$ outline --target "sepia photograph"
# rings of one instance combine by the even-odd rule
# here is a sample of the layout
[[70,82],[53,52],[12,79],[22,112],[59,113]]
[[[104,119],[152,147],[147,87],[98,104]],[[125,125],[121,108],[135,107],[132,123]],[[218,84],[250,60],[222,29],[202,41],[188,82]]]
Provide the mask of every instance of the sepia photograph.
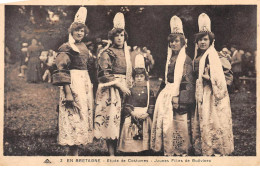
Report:
[[[0,4],[3,21],[1,19],[1,35],[3,39],[1,46],[4,56],[1,62],[3,103],[1,145],[3,161],[0,160],[1,165],[11,165],[9,159],[30,159],[38,156],[40,161],[33,164],[40,165],[191,165],[222,165],[220,161],[227,165],[253,165],[260,165],[257,146],[257,100],[257,47],[259,23],[257,16],[260,1],[251,1],[247,4],[237,3],[205,3],[201,4],[173,2],[163,3],[156,1],[149,3],[128,1],[116,3],[105,1],[83,1],[79,3],[57,3],[38,1]],[[31,164],[24,162],[18,165]],[[233,158],[238,163],[232,163]]]

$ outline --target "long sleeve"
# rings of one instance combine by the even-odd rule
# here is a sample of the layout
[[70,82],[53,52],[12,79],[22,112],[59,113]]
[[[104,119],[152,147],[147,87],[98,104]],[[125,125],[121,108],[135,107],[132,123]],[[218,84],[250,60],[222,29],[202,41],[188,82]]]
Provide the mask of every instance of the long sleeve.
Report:
[[182,81],[180,86],[179,103],[180,109],[184,109],[188,108],[194,104],[195,102],[195,77],[193,71],[192,62],[190,58],[188,58],[185,63],[184,68],[184,72]]
[[95,56],[90,53],[90,56],[88,60],[87,66],[90,78],[92,83],[95,84],[93,83],[98,83],[97,80],[97,60]]
[[152,117],[154,112],[155,104],[155,98],[154,93],[151,89],[150,92],[150,100],[148,108],[148,112],[147,113]]
[[134,106],[132,100],[133,102],[133,99],[132,95],[126,95],[125,101],[123,106],[123,110],[122,111],[123,115],[122,116],[124,120],[125,118],[130,116],[132,111],[134,111]]
[[112,73],[112,65],[110,57],[106,51],[102,53],[98,61],[98,79],[100,83],[105,83],[110,82],[114,80],[115,80],[114,75]]
[[69,64],[71,63],[69,55],[67,52],[59,52],[57,56],[55,61],[57,68],[58,69],[54,71],[53,76],[53,84],[58,86],[62,86],[66,84],[70,84],[71,82],[71,80],[69,68]]

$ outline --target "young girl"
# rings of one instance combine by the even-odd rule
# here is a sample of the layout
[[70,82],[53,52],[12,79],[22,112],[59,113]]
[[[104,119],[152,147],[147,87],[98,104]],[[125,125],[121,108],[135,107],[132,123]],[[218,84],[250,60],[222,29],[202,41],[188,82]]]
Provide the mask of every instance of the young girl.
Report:
[[150,90],[149,84],[148,75],[146,71],[144,62],[144,58],[141,54],[137,54],[135,61],[135,68],[133,72],[134,86],[130,90],[132,95],[127,96],[123,108],[122,114],[122,118],[123,124],[121,132],[119,145],[118,150],[124,152],[130,153],[134,153],[146,151],[150,149],[150,139],[151,127],[152,123],[151,118],[153,113],[155,100],[154,95],[152,90]]

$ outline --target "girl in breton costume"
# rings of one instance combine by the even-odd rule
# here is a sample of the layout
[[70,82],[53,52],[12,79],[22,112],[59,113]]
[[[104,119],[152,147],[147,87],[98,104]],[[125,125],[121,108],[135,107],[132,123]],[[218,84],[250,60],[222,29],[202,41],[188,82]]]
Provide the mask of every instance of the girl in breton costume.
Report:
[[195,99],[194,96],[194,83],[192,67],[192,61],[188,55],[187,57],[185,49],[186,47],[185,35],[184,37],[182,22],[178,16],[172,16],[170,23],[171,29],[171,33],[168,37],[168,51],[165,74],[165,82],[162,82],[159,92],[160,92],[158,97],[156,101],[153,119],[151,139],[151,147],[154,151],[158,152],[163,151],[165,155],[179,155],[184,156],[188,155],[191,146],[190,141],[190,118],[190,114],[194,108]]
[[221,63],[218,53],[214,47],[214,35],[211,31],[211,25],[210,18],[204,12],[198,17],[199,32],[196,36],[196,45],[194,63],[194,67],[196,79],[196,107],[194,116],[192,118],[192,127],[193,147],[195,151],[195,155],[227,155],[233,152],[234,148],[231,111],[229,95],[227,88],[227,84],[230,84],[229,80],[232,75],[229,71],[231,67]]
[[135,59],[135,67],[133,72],[134,86],[130,90],[132,94],[126,97],[122,113],[122,117],[123,125],[121,132],[119,145],[118,150],[123,152],[132,153],[144,152],[150,149],[150,137],[152,121],[151,122],[151,117],[153,113],[155,100],[153,91],[150,88],[149,81],[149,77],[147,72],[145,68],[145,63],[143,55],[138,54]]
[[127,34],[125,30],[125,26],[124,15],[121,13],[117,13],[114,18],[113,22],[115,27],[109,32],[108,37],[112,42],[111,48],[109,43],[106,48],[99,54],[98,76],[99,84],[98,89],[96,95],[96,99],[95,120],[94,127],[95,129],[94,134],[97,139],[102,138],[106,139],[108,150],[111,156],[115,155],[117,145],[117,141],[119,137],[120,130],[121,116],[121,111],[124,98],[125,94],[131,94],[129,89],[132,85],[132,68],[129,51],[127,48]]
[[78,11],[75,17],[74,21],[71,25],[69,29],[69,38],[68,42],[60,46],[58,54],[56,59],[56,63],[58,70],[55,71],[53,75],[53,84],[60,86],[59,116],[59,132],[58,141],[60,145],[69,145],[69,150],[67,155],[78,155],[78,145],[85,145],[93,142],[93,100],[92,85],[89,76],[87,68],[87,64],[89,59],[89,52],[85,44],[81,40],[85,37],[88,32],[85,23],[86,18],[87,14],[87,8],[81,7]]

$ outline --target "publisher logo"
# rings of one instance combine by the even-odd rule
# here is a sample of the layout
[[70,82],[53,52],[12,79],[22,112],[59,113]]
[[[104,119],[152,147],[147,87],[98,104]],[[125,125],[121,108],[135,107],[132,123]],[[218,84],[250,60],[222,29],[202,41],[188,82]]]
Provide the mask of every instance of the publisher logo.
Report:
[[43,162],[46,163],[50,163],[52,162],[48,159],[47,159]]

